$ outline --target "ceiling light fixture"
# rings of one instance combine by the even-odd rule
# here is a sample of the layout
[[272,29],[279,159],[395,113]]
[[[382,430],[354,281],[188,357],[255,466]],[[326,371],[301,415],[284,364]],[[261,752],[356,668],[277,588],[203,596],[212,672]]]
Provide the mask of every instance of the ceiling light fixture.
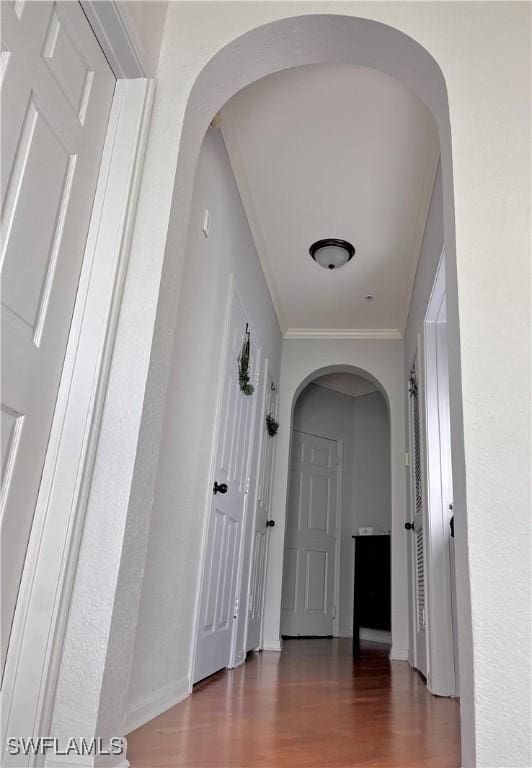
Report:
[[353,245],[347,241],[340,239],[332,238],[328,238],[317,241],[310,246],[309,251],[310,255],[318,264],[324,268],[332,270],[343,266],[352,258],[355,253],[355,249]]

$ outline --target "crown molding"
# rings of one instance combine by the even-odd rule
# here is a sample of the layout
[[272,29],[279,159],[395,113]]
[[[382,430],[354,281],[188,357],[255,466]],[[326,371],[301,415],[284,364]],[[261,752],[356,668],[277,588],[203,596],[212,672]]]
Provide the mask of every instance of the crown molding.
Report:
[[399,329],[306,329],[288,328],[284,334],[284,339],[305,339],[324,340],[328,339],[337,340],[345,339],[372,340],[401,340],[403,337]]

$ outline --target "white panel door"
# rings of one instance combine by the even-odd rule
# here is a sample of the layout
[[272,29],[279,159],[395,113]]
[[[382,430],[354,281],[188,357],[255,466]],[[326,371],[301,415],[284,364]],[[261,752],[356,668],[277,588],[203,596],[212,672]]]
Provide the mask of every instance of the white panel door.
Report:
[[273,473],[273,460],[275,437],[269,435],[266,426],[266,415],[277,416],[277,392],[271,374],[267,371],[265,382],[265,400],[263,412],[259,472],[252,551],[252,563],[250,575],[250,586],[248,610],[248,623],[246,645],[247,651],[260,647],[265,585],[269,522],[270,510]]
[[222,488],[213,494],[209,517],[199,610],[194,678],[194,683],[230,664],[231,645],[235,612],[237,578],[242,526],[248,492],[251,449],[256,392],[249,396],[243,394],[239,386],[238,363],[246,333],[250,334],[251,345],[249,370],[250,381],[256,385],[260,352],[237,297],[233,294],[224,374],[221,419],[215,462],[215,482]]
[[459,661],[458,638],[454,536],[451,536],[451,522],[453,506],[453,489],[449,392],[448,344],[446,298],[444,293],[441,307],[435,324],[436,336],[437,379],[438,426],[441,490],[441,500],[444,536],[444,556],[449,557],[445,570],[449,573],[452,635],[454,679],[454,695],[459,697]]
[[2,114],[2,219],[1,285],[2,357],[2,488],[1,495],[2,663],[6,652],[45,456],[72,315],[115,80],[78,2],[19,2],[1,2],[2,23],[1,84]]
[[281,634],[292,636],[332,636],[334,616],[336,534],[337,514],[337,492],[339,457],[338,442],[294,430],[292,441],[290,483],[288,502],[281,618]]

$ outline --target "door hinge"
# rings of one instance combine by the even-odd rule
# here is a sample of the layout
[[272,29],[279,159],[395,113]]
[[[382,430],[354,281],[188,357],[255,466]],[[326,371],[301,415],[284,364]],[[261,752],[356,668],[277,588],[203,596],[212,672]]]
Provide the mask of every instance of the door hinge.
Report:
[[244,493],[246,496],[249,492],[250,484],[250,477],[248,476],[246,480],[246,481],[244,489]]
[[409,467],[410,465],[410,456],[409,452],[405,452],[405,467]]
[[238,598],[235,598],[234,613],[233,618],[236,620],[238,616],[239,608],[239,602]]

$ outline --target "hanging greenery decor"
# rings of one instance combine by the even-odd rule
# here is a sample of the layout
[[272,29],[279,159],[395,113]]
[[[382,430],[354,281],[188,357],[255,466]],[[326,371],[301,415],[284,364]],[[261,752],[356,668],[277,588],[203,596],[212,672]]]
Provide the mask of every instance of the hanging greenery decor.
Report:
[[276,420],[272,414],[266,414],[266,424],[267,430],[269,435],[273,437],[277,434],[279,428],[279,424]]
[[415,369],[411,369],[409,377],[409,383],[408,390],[410,397],[416,397],[418,390],[418,383],[416,374]]
[[239,360],[239,383],[240,389],[244,395],[249,396],[253,394],[255,388],[250,382],[249,371],[250,349],[250,334],[248,329],[246,327],[246,332]]

